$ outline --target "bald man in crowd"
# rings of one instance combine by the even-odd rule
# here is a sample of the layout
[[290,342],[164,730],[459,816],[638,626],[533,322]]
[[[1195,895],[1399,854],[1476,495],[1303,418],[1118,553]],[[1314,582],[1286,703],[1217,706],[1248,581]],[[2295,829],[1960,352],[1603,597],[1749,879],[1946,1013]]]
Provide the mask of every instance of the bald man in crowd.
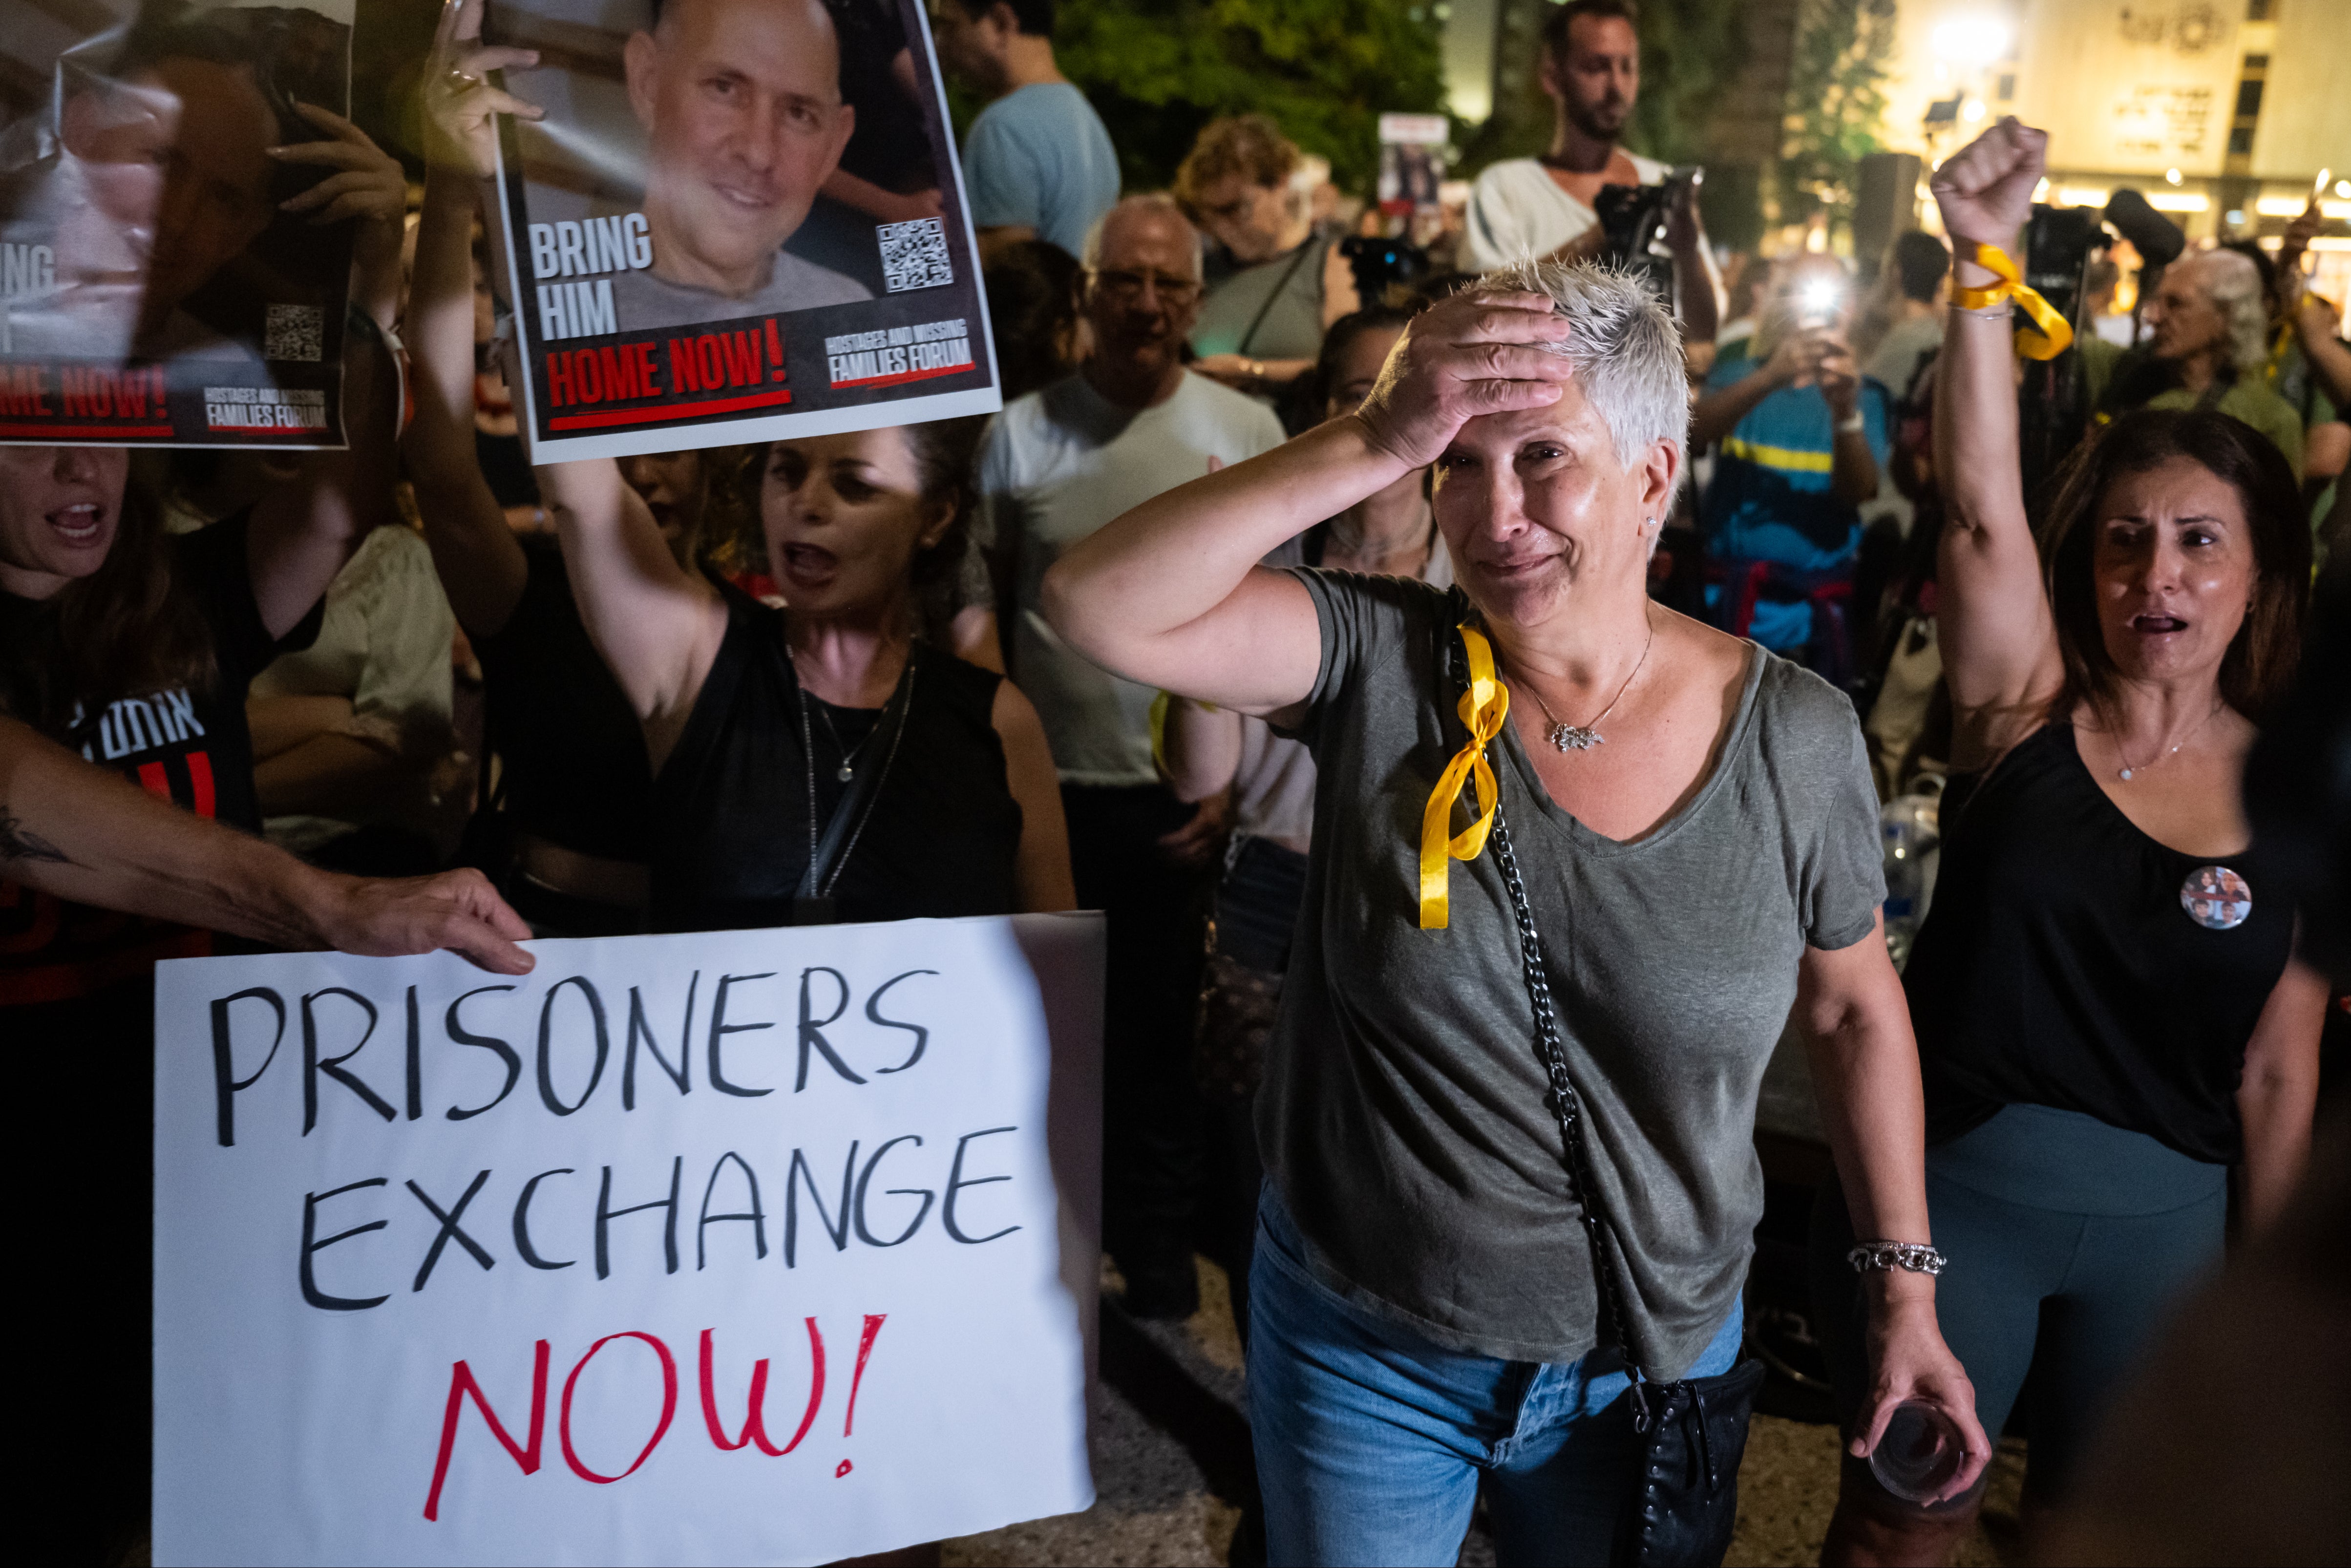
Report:
[[806,219],[820,187],[835,170],[854,129],[854,110],[840,92],[840,42],[822,0],[654,0],[652,28],[631,36],[624,55],[628,97],[648,137],[643,207],[653,251],[650,270],[622,272],[614,278],[614,298],[622,329],[723,320],[867,300],[872,292],[855,280],[781,249]]

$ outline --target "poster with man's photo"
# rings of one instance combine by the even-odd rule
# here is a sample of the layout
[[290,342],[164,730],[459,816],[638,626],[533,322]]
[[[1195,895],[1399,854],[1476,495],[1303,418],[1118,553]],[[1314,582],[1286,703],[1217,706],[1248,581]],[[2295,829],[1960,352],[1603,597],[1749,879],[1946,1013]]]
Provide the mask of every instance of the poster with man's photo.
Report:
[[504,73],[506,90],[545,110],[542,121],[503,120],[499,178],[526,430],[538,463],[764,440],[994,412],[1000,403],[960,177],[920,0],[492,0],[485,37],[539,52],[539,66]]
[[280,206],[331,172],[272,155],[270,149],[326,139],[298,105],[348,114],[354,0],[8,0],[0,37],[0,444],[316,447],[341,445],[340,367],[351,246],[349,224],[320,226]]

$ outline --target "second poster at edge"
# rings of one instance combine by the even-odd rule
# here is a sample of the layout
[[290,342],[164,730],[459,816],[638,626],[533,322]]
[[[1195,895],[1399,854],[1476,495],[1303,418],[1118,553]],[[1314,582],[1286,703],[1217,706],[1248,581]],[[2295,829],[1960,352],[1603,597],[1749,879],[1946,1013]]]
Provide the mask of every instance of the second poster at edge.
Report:
[[499,185],[520,361],[520,412],[538,463],[728,444],[992,413],[1000,406],[985,304],[937,69],[920,0],[491,0],[486,37],[539,51],[539,67],[504,73],[507,90],[546,110],[542,123],[501,120]]

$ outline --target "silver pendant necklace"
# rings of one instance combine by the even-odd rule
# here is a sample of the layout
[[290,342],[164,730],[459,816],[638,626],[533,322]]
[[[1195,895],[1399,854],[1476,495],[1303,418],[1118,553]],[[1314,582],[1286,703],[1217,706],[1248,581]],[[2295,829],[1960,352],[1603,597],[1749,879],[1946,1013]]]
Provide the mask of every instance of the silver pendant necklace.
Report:
[[2213,708],[2184,735],[2180,741],[2144,763],[2132,765],[2123,748],[2119,726],[2115,732],[2116,753],[2123,764],[2118,770],[2118,778],[2124,781],[2131,781],[2139,773],[2168,758],[2185,747],[2220,709],[2225,704],[2216,703]]
[[1654,622],[1649,622],[1647,639],[1635,668],[1610,703],[1586,726],[1571,725],[1559,719],[1531,683],[1526,686],[1551,724],[1545,737],[1560,752],[1584,751],[1605,742],[1605,737],[1597,729],[1622,699],[1640,673],[1654,642]]
[[872,730],[853,747],[844,747],[826,705],[820,700],[815,709],[841,758],[835,774],[838,782],[848,783],[854,778],[854,762],[858,754],[872,737]]

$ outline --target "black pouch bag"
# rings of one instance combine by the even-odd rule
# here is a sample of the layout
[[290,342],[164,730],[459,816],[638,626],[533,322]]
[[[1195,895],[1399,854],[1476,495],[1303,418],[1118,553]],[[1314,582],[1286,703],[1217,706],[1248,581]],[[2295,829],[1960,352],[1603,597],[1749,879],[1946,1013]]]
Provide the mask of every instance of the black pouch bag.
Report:
[[1766,1370],[1760,1360],[1747,1358],[1726,1374],[1659,1384],[1646,1380],[1629,1336],[1623,1285],[1606,1237],[1607,1220],[1596,1210],[1597,1184],[1592,1180],[1578,1098],[1567,1070],[1552,999],[1547,966],[1503,817],[1497,808],[1490,840],[1512,902],[1538,1045],[1551,1084],[1551,1101],[1562,1130],[1571,1187],[1589,1239],[1605,1332],[1623,1354],[1632,1382],[1633,1425],[1641,1448],[1638,1474],[1617,1522],[1611,1561],[1619,1568],[1714,1568],[1724,1559],[1736,1522],[1738,1477],[1754,1401]]

